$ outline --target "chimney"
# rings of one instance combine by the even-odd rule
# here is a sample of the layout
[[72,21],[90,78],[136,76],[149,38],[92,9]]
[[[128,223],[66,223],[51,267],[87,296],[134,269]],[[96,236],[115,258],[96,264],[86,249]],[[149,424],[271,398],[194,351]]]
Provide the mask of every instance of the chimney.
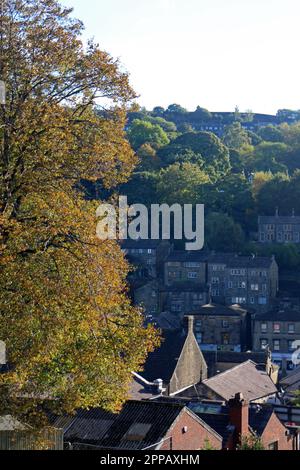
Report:
[[157,379],[153,382],[157,393],[161,394],[164,391],[163,386],[163,380],[161,379]]
[[185,330],[187,330],[187,334],[188,334],[194,333],[194,317],[191,315],[187,315],[185,318]]
[[249,433],[249,408],[248,404],[244,398],[242,393],[237,393],[233,399],[229,400],[228,404],[229,406],[229,414],[230,424],[235,426],[235,445],[237,445],[241,442],[241,438]]

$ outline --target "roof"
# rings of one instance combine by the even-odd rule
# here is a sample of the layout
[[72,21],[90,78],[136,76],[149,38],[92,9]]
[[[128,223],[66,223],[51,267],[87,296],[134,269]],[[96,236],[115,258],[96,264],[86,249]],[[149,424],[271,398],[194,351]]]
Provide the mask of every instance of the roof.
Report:
[[212,253],[208,256],[207,260],[209,264],[226,264],[233,258],[237,256],[235,253]]
[[294,371],[290,373],[280,381],[280,385],[282,385],[286,392],[294,392],[300,389],[300,367],[297,367]]
[[238,364],[248,361],[246,360],[250,360],[258,364],[266,364],[268,357],[267,351],[259,352],[251,352],[253,351],[245,352],[218,351],[203,351],[203,354],[207,362],[222,363],[234,363]]
[[281,311],[279,310],[275,310],[260,314],[255,315],[255,321],[267,321],[284,322],[288,321],[295,322],[300,322],[300,312],[295,310],[290,309],[288,310]]
[[125,240],[121,240],[120,244],[122,249],[155,249],[163,242],[160,240],[146,239],[142,239],[136,240],[129,239]]
[[148,401],[128,401],[125,405],[101,441],[101,447],[107,448],[128,449],[137,450],[156,445],[164,438],[168,430],[185,407],[184,404],[164,403]]
[[135,400],[143,400],[151,398],[156,397],[158,396],[157,387],[155,391],[155,386],[154,386],[146,381],[140,376],[138,374],[134,373],[133,375],[133,379],[130,386],[129,395],[130,399]]
[[201,262],[205,263],[207,260],[208,254],[202,251],[195,251],[197,250],[191,251],[186,250],[184,251],[175,251],[171,252],[166,260],[166,262]]
[[139,373],[142,377],[150,382],[152,382],[157,379],[162,379],[165,384],[168,384],[171,379],[186,340],[186,335],[181,332],[183,331],[165,331],[163,334],[161,346],[153,352],[149,354],[144,367],[144,371]]
[[101,409],[99,408],[94,408],[89,410],[78,410],[74,416],[67,415],[59,416],[52,420],[52,425],[56,428],[63,429],[64,433],[64,440],[70,442],[82,441],[97,442],[102,439],[116,418],[117,415]]
[[227,306],[215,304],[208,304],[201,307],[200,306],[196,313],[195,311],[189,315],[198,316],[206,315],[211,316],[231,316],[238,317],[247,312],[247,310],[243,309],[240,305],[234,304],[236,305]]
[[229,268],[263,268],[267,269],[270,268],[274,260],[274,257],[257,257],[252,256],[248,257],[244,256],[239,256],[241,257],[234,257],[229,260],[227,264],[228,269]]
[[172,286],[164,286],[160,288],[161,292],[178,292],[176,293],[183,292],[207,292],[211,289],[210,288],[207,284],[196,283],[192,281],[181,282],[179,281],[173,283]]
[[5,416],[0,416],[0,432],[3,431],[15,431],[19,430],[19,431],[27,429],[25,425],[24,425],[12,416],[10,415],[3,415]]
[[203,384],[225,400],[227,401],[230,399],[235,397],[236,393],[242,393],[244,397],[248,402],[274,394],[277,392],[277,388],[267,373],[259,368],[253,361],[249,360],[211,378],[204,380]]
[[259,216],[258,221],[259,224],[300,224],[300,216],[278,216],[274,215],[272,216]]
[[272,407],[267,405],[268,406],[257,405],[259,406],[253,406],[249,408],[249,426],[258,436],[262,436],[263,433],[273,413],[273,409]]

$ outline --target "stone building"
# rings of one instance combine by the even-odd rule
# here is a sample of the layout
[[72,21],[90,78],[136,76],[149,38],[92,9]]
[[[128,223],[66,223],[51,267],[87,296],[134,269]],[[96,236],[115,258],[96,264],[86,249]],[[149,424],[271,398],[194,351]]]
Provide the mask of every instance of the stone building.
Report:
[[129,239],[127,240],[123,240],[121,244],[121,248],[128,260],[135,268],[131,275],[131,278],[152,278],[163,277],[163,264],[171,250],[171,244],[166,240],[133,240]]
[[294,310],[277,310],[261,314],[256,314],[253,321],[253,349],[256,351],[261,351],[269,347],[272,352],[272,358],[274,363],[278,364],[283,374],[294,369],[297,365],[293,363],[293,354],[300,346],[300,311]]
[[166,286],[171,286],[179,282],[185,282],[187,281],[199,284],[205,284],[207,280],[207,276],[206,272],[207,266],[207,255],[201,251],[173,251],[168,257],[165,262],[164,273],[164,282]]
[[248,349],[251,341],[250,334],[251,324],[247,310],[243,309],[238,305],[227,306],[219,305],[209,304],[200,308],[194,315],[194,334],[199,345],[203,351],[231,351],[240,352]]
[[279,283],[278,266],[274,257],[246,257],[244,256],[238,257],[237,256],[230,259],[225,269],[225,301],[227,305],[235,304],[239,304],[254,312],[265,312],[271,309],[278,292]]
[[208,284],[199,284],[189,281],[184,282],[177,282],[170,286],[162,287],[160,291],[160,309],[162,312],[167,311],[182,317],[190,313],[197,312],[201,306],[205,305],[210,302],[210,290]]
[[281,244],[288,243],[300,244],[300,216],[296,216],[294,210],[291,216],[280,216],[277,209],[275,216],[260,216],[258,219],[259,243],[279,243]]

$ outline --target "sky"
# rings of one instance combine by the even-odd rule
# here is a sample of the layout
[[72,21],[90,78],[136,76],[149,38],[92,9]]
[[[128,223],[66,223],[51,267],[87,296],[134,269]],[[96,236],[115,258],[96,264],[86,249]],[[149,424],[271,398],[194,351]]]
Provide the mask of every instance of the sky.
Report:
[[120,60],[122,66],[130,75],[131,84],[139,96],[138,103],[148,109],[158,106],[166,107],[172,103],[178,103],[192,111],[199,105],[212,111],[232,111],[237,105],[241,111],[250,110],[255,112],[274,113],[281,108],[300,109],[300,62],[299,58],[300,42],[300,0],[60,0],[64,5],[74,7],[73,16],[82,20],[86,28],[84,38],[94,38],[101,48]]

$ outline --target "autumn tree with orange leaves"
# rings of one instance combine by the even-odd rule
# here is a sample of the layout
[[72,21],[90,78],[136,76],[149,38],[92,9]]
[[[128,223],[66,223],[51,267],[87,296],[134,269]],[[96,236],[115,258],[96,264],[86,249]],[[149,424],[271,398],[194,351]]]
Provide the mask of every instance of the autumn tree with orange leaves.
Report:
[[[85,47],[81,41],[82,23],[72,18],[70,9],[63,8],[54,0],[0,0],[0,79],[6,83],[6,103],[0,107],[0,339],[5,341],[10,368],[8,373],[0,374],[0,410],[33,421],[46,400],[54,410],[70,412],[79,407],[101,406],[116,411],[126,398],[132,370],[138,371],[158,340],[152,328],[144,328],[141,312],[130,305],[126,291],[127,265],[116,242],[97,240],[95,211],[99,202],[87,201],[80,189],[80,181],[101,181],[104,188],[113,188],[128,178],[136,163],[134,154],[125,138],[124,130],[126,109],[135,95],[129,84],[127,75],[121,71],[118,62],[91,42]],[[104,113],[95,113],[95,104],[111,103]]]

